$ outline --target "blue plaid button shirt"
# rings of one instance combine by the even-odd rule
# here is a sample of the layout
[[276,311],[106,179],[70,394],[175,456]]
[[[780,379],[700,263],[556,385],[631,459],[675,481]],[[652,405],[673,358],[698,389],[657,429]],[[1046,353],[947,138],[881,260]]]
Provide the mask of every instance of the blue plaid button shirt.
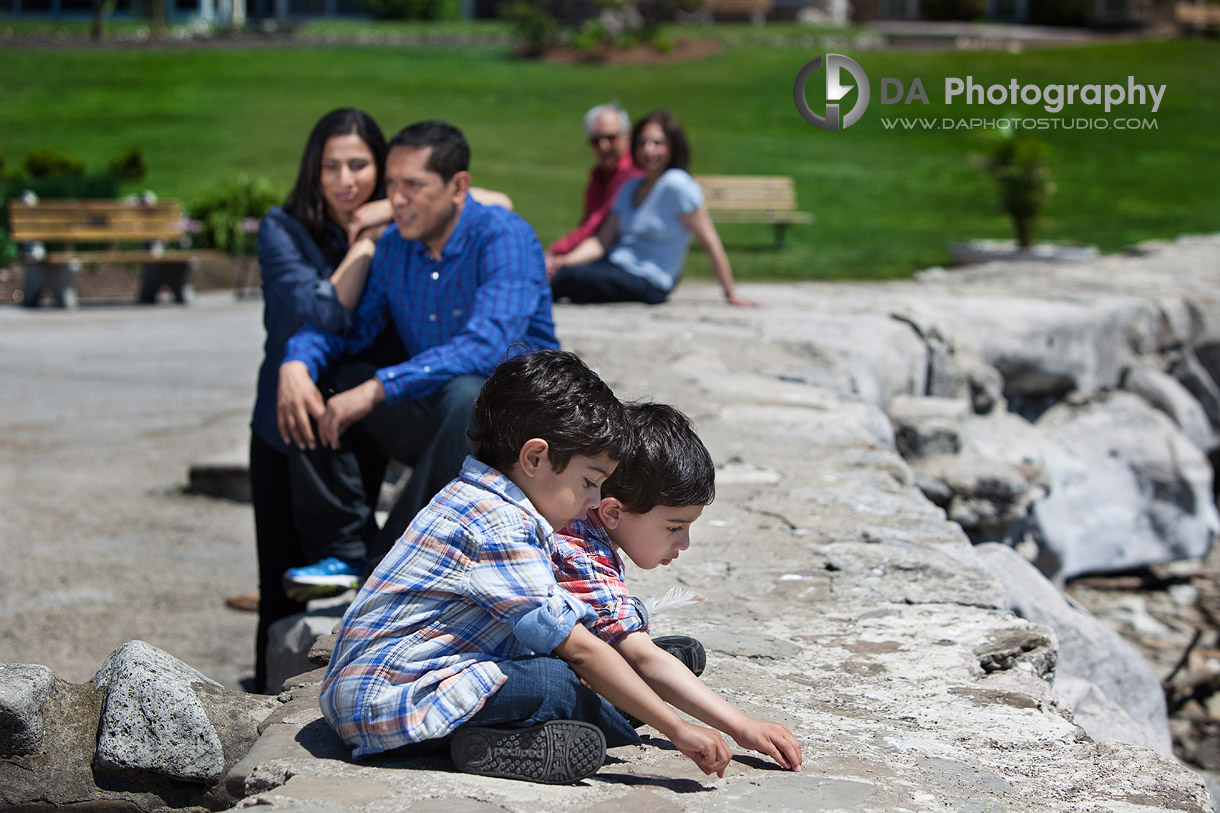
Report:
[[344,355],[352,355],[370,346],[391,319],[410,358],[405,362],[377,371],[389,403],[428,396],[454,377],[466,374],[488,376],[517,343],[527,350],[558,348],[542,248],[531,226],[519,216],[497,206],[484,206],[468,196],[462,213],[438,260],[433,260],[422,241],[405,240],[392,225],[377,244],[366,287],[346,334],[339,336],[307,324],[288,341],[284,361],[304,361],[316,382],[319,372]]
[[416,516],[405,533],[366,582],[344,615],[319,702],[325,718],[358,758],[411,743],[443,737],[478,711],[506,679],[496,662],[536,654],[550,654],[580,621],[591,620],[595,613],[556,583],[550,558],[554,550],[552,530],[517,486],[497,471],[468,456],[461,473]]

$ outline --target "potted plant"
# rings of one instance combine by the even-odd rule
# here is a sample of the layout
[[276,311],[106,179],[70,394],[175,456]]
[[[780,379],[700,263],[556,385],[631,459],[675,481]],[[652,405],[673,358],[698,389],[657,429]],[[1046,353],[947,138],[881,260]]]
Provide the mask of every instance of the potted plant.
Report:
[[1036,259],[1042,260],[1071,261],[1091,259],[1098,254],[1093,246],[1070,246],[1033,242],[1033,232],[1039,214],[1055,190],[1046,160],[1050,147],[1045,141],[1009,127],[985,134],[988,154],[972,159],[994,179],[1000,207],[1011,221],[1015,240],[979,240],[951,243],[948,250],[958,264],[998,260]]

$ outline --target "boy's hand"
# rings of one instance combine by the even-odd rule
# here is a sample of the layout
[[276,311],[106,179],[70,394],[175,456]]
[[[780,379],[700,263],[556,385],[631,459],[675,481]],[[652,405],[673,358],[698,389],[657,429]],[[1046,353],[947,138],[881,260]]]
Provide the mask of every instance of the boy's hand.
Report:
[[802,763],[802,752],[800,744],[787,726],[780,724],[750,718],[747,724],[734,734],[734,740],[742,747],[757,751],[771,757],[777,763],[788,770],[799,771]]
[[683,722],[682,727],[674,732],[669,738],[675,747],[683,754],[694,761],[699,768],[706,774],[716,773],[718,777],[723,778],[725,769],[731,759],[732,754],[719,733],[711,729]]

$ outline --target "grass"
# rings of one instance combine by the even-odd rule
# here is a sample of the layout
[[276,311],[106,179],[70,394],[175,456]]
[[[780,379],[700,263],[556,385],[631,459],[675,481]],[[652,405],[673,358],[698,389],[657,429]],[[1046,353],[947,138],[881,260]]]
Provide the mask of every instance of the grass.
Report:
[[[306,134],[321,112],[344,104],[366,108],[390,134],[406,123],[431,116],[461,125],[472,144],[475,182],[509,193],[546,242],[576,222],[590,157],[580,129],[580,114],[592,104],[614,97],[635,113],[667,105],[681,118],[692,140],[694,173],[792,175],[796,180],[799,206],[818,215],[815,225],[790,227],[786,249],[773,251],[769,226],[725,225],[720,228],[738,277],[750,279],[895,278],[946,261],[947,240],[1011,236],[1007,221],[997,211],[990,179],[967,159],[978,147],[978,131],[886,130],[882,119],[1047,114],[1039,108],[944,105],[943,78],[973,76],[976,82],[1037,84],[1135,81],[1169,86],[1159,112],[1123,114],[1156,119],[1156,131],[1044,131],[1057,189],[1035,238],[1096,244],[1111,252],[1143,240],[1220,230],[1220,100],[1212,78],[1220,72],[1220,44],[1202,40],[1120,42],[1013,52],[844,51],[861,63],[873,81],[873,103],[861,121],[846,131],[824,132],[807,125],[795,112],[791,88],[797,72],[815,54],[794,27],[767,27],[764,41],[744,29],[719,54],[698,61],[642,66],[555,65],[516,59],[505,46],[149,47],[125,49],[13,48],[0,49],[0,153],[12,167],[32,148],[45,145],[78,156],[97,168],[126,147],[140,146],[151,170],[144,184],[162,196],[188,199],[211,182],[238,173],[265,175],[286,189],[293,177]],[[922,78],[932,104],[880,105],[880,77]],[[1059,115],[1114,118],[1079,106]],[[708,274],[706,260],[695,252],[689,273]]]

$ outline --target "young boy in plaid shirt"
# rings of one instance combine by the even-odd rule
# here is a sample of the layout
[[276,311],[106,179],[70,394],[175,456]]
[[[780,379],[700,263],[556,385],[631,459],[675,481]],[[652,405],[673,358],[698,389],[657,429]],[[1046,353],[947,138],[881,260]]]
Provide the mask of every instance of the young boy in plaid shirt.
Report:
[[652,639],[648,636],[649,619],[643,605],[627,593],[620,550],[642,569],[671,564],[690,544],[690,526],[714,498],[714,467],[709,453],[684,415],[666,404],[641,403],[626,406],[635,432],[635,445],[603,485],[601,502],[588,515],[560,531],[552,560],[558,582],[598,613],[590,629],[613,646],[660,697],[692,716],[733,737],[740,746],[765,753],[786,769],[800,770],[802,749],[787,726],[750,718],[719,697],[698,678],[704,660],[702,644],[683,635]]
[[473,437],[477,452],[466,459],[462,472],[424,508],[366,582],[344,616],[319,700],[323,715],[358,758],[393,749],[407,757],[448,748],[460,771],[554,783],[574,782],[598,770],[607,747],[640,742],[638,736],[615,706],[649,723],[706,772],[721,774],[732,755],[717,732],[682,721],[613,649],[582,625],[594,617],[592,610],[558,585],[551,568],[554,531],[599,504],[601,485],[634,442],[624,409],[607,386],[572,353],[550,350],[515,357],[501,364],[486,381],[475,403]]

